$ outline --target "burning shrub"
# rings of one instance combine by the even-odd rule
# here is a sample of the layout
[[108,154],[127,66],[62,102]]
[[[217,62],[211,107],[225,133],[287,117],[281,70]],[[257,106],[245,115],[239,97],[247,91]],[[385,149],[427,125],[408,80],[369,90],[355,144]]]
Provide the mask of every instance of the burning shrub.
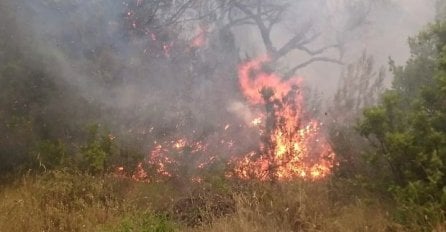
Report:
[[304,119],[303,97],[299,90],[302,81],[296,77],[285,80],[277,74],[264,70],[264,66],[269,60],[265,58],[258,58],[240,65],[239,72],[241,90],[252,105],[264,105],[265,111],[261,118],[266,120],[260,129],[262,137],[260,152],[251,152],[236,164],[235,176],[243,178],[257,178],[263,180],[289,180],[294,178],[319,179],[329,175],[334,164],[334,154],[329,144],[320,133],[320,125],[317,121]]

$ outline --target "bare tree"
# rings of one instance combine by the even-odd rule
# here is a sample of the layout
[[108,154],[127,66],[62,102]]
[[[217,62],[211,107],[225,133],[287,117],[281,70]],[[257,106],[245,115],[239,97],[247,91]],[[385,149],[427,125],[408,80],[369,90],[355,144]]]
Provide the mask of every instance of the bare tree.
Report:
[[341,59],[330,57],[324,53],[333,48],[341,48],[341,43],[335,43],[315,48],[311,48],[311,44],[315,42],[320,37],[322,33],[314,29],[314,22],[308,21],[302,24],[288,40],[287,42],[279,46],[275,45],[272,36],[272,30],[284,21],[283,17],[291,5],[290,1],[276,1],[254,0],[248,1],[233,1],[232,6],[228,11],[229,26],[253,25],[259,30],[261,38],[267,53],[273,64],[290,53],[297,50],[305,53],[311,57],[309,59],[297,64],[288,70],[285,76],[288,77],[292,76],[296,71],[313,63],[322,61],[342,64]]
[[327,21],[332,21],[336,14],[345,14],[342,25],[333,36],[330,43],[323,39],[327,37],[324,33],[324,28],[313,18],[305,19],[301,18],[302,22],[295,23],[287,41],[281,45],[273,40],[274,30],[283,27],[289,20],[290,14],[293,19],[296,12],[291,12],[291,9],[304,12],[307,10],[304,5],[299,5],[299,3],[309,4],[311,1],[302,0],[298,1],[280,0],[276,1],[268,0],[217,0],[213,1],[208,1],[208,14],[200,14],[203,15],[212,15],[214,19],[219,19],[219,24],[226,28],[245,27],[255,27],[258,31],[260,37],[271,63],[275,64],[281,59],[294,52],[299,52],[308,58],[297,63],[285,71],[285,78],[291,77],[299,70],[317,62],[326,62],[343,65],[342,59],[347,39],[343,37],[346,31],[350,32],[367,23],[367,17],[373,7],[373,1],[364,0],[351,2],[343,2],[339,9],[331,9],[333,15],[322,16],[324,9],[335,8],[328,3],[329,1],[320,2],[320,12],[315,12]]

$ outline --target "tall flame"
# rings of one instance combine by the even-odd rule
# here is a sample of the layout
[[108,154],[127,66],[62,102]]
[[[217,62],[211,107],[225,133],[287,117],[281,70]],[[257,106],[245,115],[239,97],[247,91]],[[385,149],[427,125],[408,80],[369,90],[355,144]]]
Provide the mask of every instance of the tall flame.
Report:
[[[264,180],[287,180],[295,178],[301,178],[314,180],[323,178],[331,173],[335,156],[330,146],[320,133],[320,124],[315,120],[304,120],[303,115],[303,98],[299,88],[302,80],[296,76],[284,81],[280,75],[266,71],[265,65],[269,63],[267,57],[261,57],[242,64],[239,68],[239,79],[241,90],[249,102],[255,106],[264,105],[266,112],[262,133],[263,137],[260,152],[249,152],[245,157],[236,161],[234,173],[238,177],[246,179],[253,178]],[[259,119],[254,119],[257,124]]]
[[[212,147],[217,146],[221,149],[223,145],[230,154],[230,163],[233,169],[227,173],[227,176],[244,179],[273,180],[283,181],[299,178],[307,180],[316,180],[324,178],[330,174],[335,163],[335,156],[330,145],[321,133],[321,123],[313,119],[304,118],[303,96],[299,89],[302,83],[302,78],[292,77],[286,80],[281,76],[269,70],[267,66],[269,61],[267,57],[261,57],[241,64],[238,70],[240,89],[251,106],[257,108],[257,112],[264,112],[255,115],[247,126],[251,129],[258,128],[260,133],[261,141],[257,150],[248,152],[243,155],[235,153],[233,147],[237,145],[232,138],[226,138],[233,127],[229,124],[222,124],[219,135],[223,139],[218,139],[218,144],[210,144],[190,138],[177,138],[159,143],[155,141],[154,148],[150,151],[146,160],[138,164],[131,178],[138,181],[157,181],[157,179],[182,177],[182,166],[194,167],[196,171],[203,170],[218,160]],[[198,183],[202,182],[202,177],[193,175],[191,181]],[[125,170],[121,167],[117,167],[117,173],[122,176]],[[150,170],[144,170],[145,165],[150,166]]]
[[300,78],[294,77],[287,80],[283,81],[281,76],[272,72],[270,73],[264,70],[265,66],[269,59],[265,56],[247,62],[239,66],[238,75],[239,73],[239,81],[241,89],[246,98],[253,104],[265,103],[260,92],[264,88],[273,88],[276,97],[283,96],[290,92],[293,86],[299,86],[302,81]]

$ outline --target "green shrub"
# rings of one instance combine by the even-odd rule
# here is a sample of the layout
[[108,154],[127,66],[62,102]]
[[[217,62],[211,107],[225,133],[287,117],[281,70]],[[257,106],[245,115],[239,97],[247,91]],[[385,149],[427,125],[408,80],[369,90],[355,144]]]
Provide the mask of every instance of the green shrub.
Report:
[[124,218],[118,226],[111,231],[120,232],[171,232],[176,231],[176,225],[170,221],[169,221],[167,217],[163,215],[155,214],[151,212],[146,212],[134,215]]
[[395,78],[392,89],[384,93],[381,104],[364,111],[364,118],[359,124],[358,128],[361,134],[368,138],[376,148],[376,152],[370,153],[368,159],[378,161],[381,165],[375,171],[384,173],[386,188],[390,190],[398,204],[397,219],[411,229],[428,231],[445,222],[446,216],[446,188],[446,126],[446,96],[444,80],[446,76],[446,22],[437,22],[416,38],[410,40],[412,56],[404,67],[398,67],[391,63]]
[[44,170],[50,169],[54,169],[61,166],[65,161],[66,157],[66,153],[65,146],[62,141],[50,141],[46,140],[45,141],[41,141],[38,145],[36,158],[38,162],[39,167],[46,169]]
[[107,131],[100,131],[100,127],[97,123],[88,127],[89,132],[86,146],[81,147],[82,159],[81,166],[86,170],[93,174],[101,173],[105,171],[107,167],[110,158],[115,150],[115,145],[112,138]]

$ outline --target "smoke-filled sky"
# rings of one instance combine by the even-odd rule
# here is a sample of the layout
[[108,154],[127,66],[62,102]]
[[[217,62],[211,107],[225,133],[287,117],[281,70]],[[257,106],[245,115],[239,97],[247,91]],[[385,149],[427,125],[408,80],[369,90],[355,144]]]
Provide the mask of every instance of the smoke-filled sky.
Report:
[[[286,26],[276,33],[275,37],[278,43],[284,43],[293,29],[299,25],[307,19],[320,23],[317,27],[326,41],[317,41],[315,47],[321,47],[327,43],[331,43],[338,36],[343,36],[345,41],[345,52],[343,56],[343,63],[348,64],[354,62],[365,51],[374,58],[377,71],[381,66],[387,69],[390,57],[399,65],[403,65],[409,56],[408,38],[415,36],[423,27],[434,19],[435,13],[435,0],[424,1],[408,0],[373,1],[365,21],[352,30],[345,30],[344,28],[351,16],[364,14],[364,10],[359,7],[355,10],[345,9],[345,4],[361,1],[344,1],[334,0],[332,1],[309,1],[296,4],[287,18]],[[321,62],[307,67],[299,71],[297,75],[304,77],[310,85],[323,93],[325,97],[330,97],[336,89],[337,83],[343,66],[337,64]],[[259,34],[257,30],[252,30],[247,38],[244,34],[239,42],[249,52],[262,53],[263,45],[252,41],[259,41]],[[288,65],[301,61],[305,53],[295,53],[284,62]],[[326,53],[333,57],[338,57],[338,53],[332,50]],[[391,75],[387,75],[386,84],[391,85]]]
[[[346,47],[345,62],[353,61],[365,49],[377,59],[377,65],[385,65],[389,56],[401,64],[408,58],[407,38],[414,35],[434,17],[434,1],[401,0],[373,1],[383,3],[374,3],[365,22],[352,31],[344,32],[345,20],[357,12],[345,9],[344,5],[355,1],[317,1],[298,1],[286,12],[285,23],[275,32],[278,43],[284,42],[288,32],[295,30],[309,20],[315,21],[316,29],[326,38],[330,39],[334,33],[342,33],[351,38],[346,38]],[[35,35],[35,39],[46,43],[45,49],[49,48],[57,54],[59,45],[56,43],[76,43],[78,39],[82,40],[83,48],[78,50],[93,49],[99,44],[112,43],[116,46],[120,44],[125,47],[125,42],[120,38],[113,38],[114,26],[120,19],[127,3],[119,1],[76,1],[72,2],[74,12],[70,12],[68,19],[64,8],[67,4],[58,1],[54,4],[50,4],[51,1],[26,1],[26,5],[30,6],[33,10],[33,15],[29,11],[17,12],[17,21],[20,27],[28,31],[24,36],[28,36],[30,32]],[[253,54],[262,54],[262,45],[258,31],[253,31],[246,35],[246,30],[235,31],[241,51]],[[76,26],[80,30],[86,28],[89,35],[76,35]],[[50,37],[55,35],[63,37],[65,41],[52,41]],[[303,74],[311,75],[313,69],[321,69],[310,66]],[[128,50],[125,59],[131,59],[132,54]],[[329,64],[325,69],[331,69],[333,65]]]
[[[224,42],[213,42],[219,39],[224,40],[217,24],[209,26],[208,46],[194,53],[199,65],[179,52],[190,53],[191,49],[176,42],[169,42],[167,38],[172,35],[153,34],[145,29],[146,36],[122,34],[124,22],[139,10],[138,6],[145,1],[92,1],[84,0],[70,1],[41,0],[37,1],[19,1],[9,4],[14,12],[20,40],[37,53],[46,58],[45,69],[56,77],[74,86],[87,100],[96,102],[100,105],[117,109],[124,118],[140,128],[147,117],[151,122],[162,121],[160,127],[169,124],[182,124],[175,119],[187,116],[178,114],[187,112],[203,126],[207,121],[211,124],[226,117],[219,113],[223,108],[230,114],[234,113],[241,117],[245,117],[249,110],[244,110],[242,99],[236,94],[239,92],[234,82],[224,81],[236,79],[236,68],[239,58],[258,56],[264,54],[264,46],[258,30],[251,26],[233,27],[232,31],[235,38],[235,47],[226,46]],[[283,14],[282,21],[272,32],[273,41],[278,48],[287,41],[293,33],[300,33],[304,27],[310,28],[306,33],[320,34],[310,46],[314,49],[342,41],[342,52],[337,48],[329,49],[322,54],[336,59],[342,57],[342,63],[354,62],[365,50],[376,59],[376,69],[388,64],[388,57],[392,57],[399,64],[403,64],[409,54],[407,38],[412,36],[434,17],[434,1],[401,0],[385,1],[363,0],[364,4],[353,4],[350,8],[345,6],[360,1],[310,0],[294,1]],[[297,71],[296,74],[303,77],[310,86],[322,92],[325,98],[329,98],[336,88],[342,66],[337,63],[317,62]],[[165,40],[162,45],[165,52],[173,52],[163,59],[150,58],[151,52],[146,43],[155,37],[159,40]],[[195,21],[169,29],[178,32],[180,39],[195,34],[199,25],[213,23]],[[309,58],[307,54],[299,51],[286,56],[281,62],[281,69],[295,65]],[[118,84],[110,86],[104,83],[111,80]],[[129,25],[136,30],[141,25]],[[132,6],[136,7],[134,12],[129,10]],[[183,72],[192,69],[196,71]]]

